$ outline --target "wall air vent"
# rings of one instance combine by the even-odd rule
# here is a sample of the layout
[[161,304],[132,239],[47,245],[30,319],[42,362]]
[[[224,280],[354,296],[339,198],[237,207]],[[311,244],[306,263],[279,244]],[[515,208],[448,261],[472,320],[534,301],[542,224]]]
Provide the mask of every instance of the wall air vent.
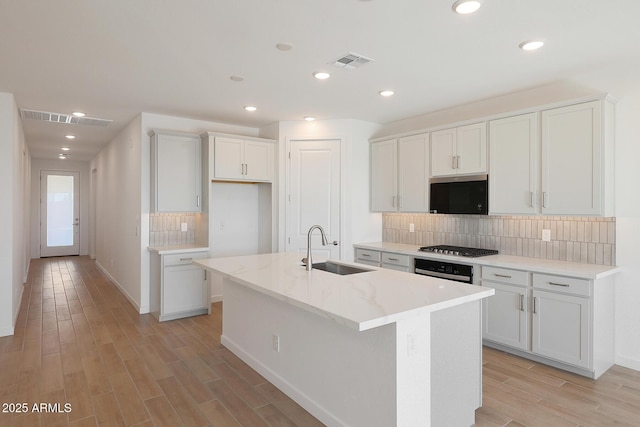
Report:
[[335,66],[351,70],[358,68],[374,60],[355,53],[351,53],[351,52],[337,59],[333,64]]
[[58,123],[73,124],[105,127],[114,121],[111,120],[87,117],[76,117],[70,114],[64,114],[32,110],[20,109],[21,118]]

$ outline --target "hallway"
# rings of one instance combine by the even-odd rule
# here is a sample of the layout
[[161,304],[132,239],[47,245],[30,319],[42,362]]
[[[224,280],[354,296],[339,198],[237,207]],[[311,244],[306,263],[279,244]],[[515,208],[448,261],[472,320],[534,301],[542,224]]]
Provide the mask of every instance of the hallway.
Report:
[[[0,401],[8,406],[0,414],[0,426],[172,426],[322,426],[319,422],[231,353],[220,346],[221,322],[221,303],[213,304],[212,316],[202,316],[161,323],[150,315],[139,315],[125,298],[88,257],[33,259],[14,336],[0,338]],[[46,412],[34,412],[33,404],[40,408]],[[21,403],[26,403],[26,413],[16,413],[25,408]]]

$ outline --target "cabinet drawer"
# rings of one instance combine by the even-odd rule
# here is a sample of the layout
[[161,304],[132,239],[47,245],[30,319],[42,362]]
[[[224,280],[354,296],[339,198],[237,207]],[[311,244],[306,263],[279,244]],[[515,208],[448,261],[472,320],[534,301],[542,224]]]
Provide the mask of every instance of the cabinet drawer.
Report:
[[380,255],[381,255],[380,251],[371,250],[363,249],[358,248],[357,250],[356,248],[356,259],[363,260],[374,261],[379,262],[381,258]]
[[208,251],[203,252],[188,252],[177,254],[172,254],[164,255],[163,264],[164,266],[181,265],[186,265],[191,264],[192,260],[208,258]]
[[409,266],[405,266],[394,264],[382,263],[381,267],[384,268],[399,271],[410,273],[411,273],[411,270]]
[[550,291],[585,296],[591,296],[591,290],[590,281],[586,279],[582,279],[559,276],[540,274],[535,273],[533,276],[533,285],[534,289],[542,289]]
[[482,279],[513,284],[523,286],[528,286],[530,282],[529,278],[530,276],[528,272],[516,270],[493,267],[488,267],[482,266]]
[[410,257],[407,255],[392,253],[382,252],[382,263],[387,264],[391,264],[399,266],[408,267],[410,266]]

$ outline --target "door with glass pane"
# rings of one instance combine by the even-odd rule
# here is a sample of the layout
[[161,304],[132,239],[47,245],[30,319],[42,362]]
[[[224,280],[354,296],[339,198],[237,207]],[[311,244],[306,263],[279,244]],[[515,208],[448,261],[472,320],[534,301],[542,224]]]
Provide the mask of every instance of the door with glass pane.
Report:
[[79,172],[68,171],[41,171],[41,244],[40,257],[79,255]]

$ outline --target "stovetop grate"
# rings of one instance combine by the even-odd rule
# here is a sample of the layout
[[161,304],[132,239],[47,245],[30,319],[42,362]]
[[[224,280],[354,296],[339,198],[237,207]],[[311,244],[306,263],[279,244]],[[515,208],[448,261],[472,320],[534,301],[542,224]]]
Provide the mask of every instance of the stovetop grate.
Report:
[[421,247],[419,250],[423,252],[427,252],[458,256],[469,257],[478,257],[498,254],[499,252],[497,250],[478,248],[462,247],[458,246],[442,245],[433,246]]

